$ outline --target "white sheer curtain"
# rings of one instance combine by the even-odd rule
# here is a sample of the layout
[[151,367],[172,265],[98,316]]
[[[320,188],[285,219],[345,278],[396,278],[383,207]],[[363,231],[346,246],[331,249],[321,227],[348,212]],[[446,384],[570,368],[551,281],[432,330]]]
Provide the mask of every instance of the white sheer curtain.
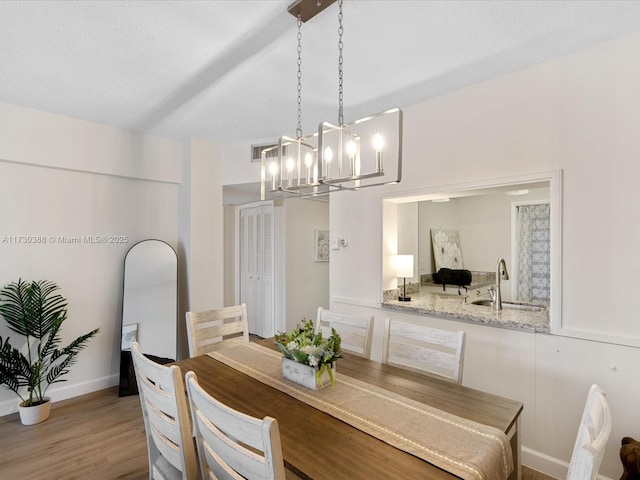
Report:
[[517,261],[518,265],[517,282],[517,300],[535,303],[549,304],[550,298],[550,204],[541,204],[521,205],[517,206],[517,234],[518,256]]

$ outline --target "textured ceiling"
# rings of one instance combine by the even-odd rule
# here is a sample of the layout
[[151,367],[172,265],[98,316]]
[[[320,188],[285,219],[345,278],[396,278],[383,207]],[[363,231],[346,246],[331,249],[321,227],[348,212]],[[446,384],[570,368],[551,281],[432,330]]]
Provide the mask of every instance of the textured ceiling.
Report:
[[[296,126],[296,19],[286,12],[291,0],[223,1],[20,1],[0,0],[0,101],[107,124],[181,139],[195,136],[222,143],[271,141],[283,134],[294,135]],[[344,0],[344,96],[346,121],[395,106],[403,107],[632,32],[640,30],[640,1],[384,1]],[[337,2],[302,27],[302,93],[303,131],[312,132],[322,120],[337,122]]]

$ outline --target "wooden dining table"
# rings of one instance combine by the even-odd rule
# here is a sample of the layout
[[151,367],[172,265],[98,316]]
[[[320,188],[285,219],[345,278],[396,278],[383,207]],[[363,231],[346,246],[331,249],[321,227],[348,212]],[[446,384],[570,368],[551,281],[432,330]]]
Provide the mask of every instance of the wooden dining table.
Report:
[[[458,477],[366,433],[283,392],[247,375],[208,356],[204,355],[175,362],[183,372],[194,371],[201,386],[214,397],[235,409],[258,418],[270,416],[278,420],[287,478],[321,480],[392,479],[396,480],[453,479]],[[467,387],[384,364],[343,352],[344,357],[338,361],[338,375],[345,375],[463,418],[502,430],[510,441],[515,469],[508,480],[520,479],[520,446],[519,417],[523,407],[522,403]],[[258,341],[263,346],[276,349],[272,338]]]

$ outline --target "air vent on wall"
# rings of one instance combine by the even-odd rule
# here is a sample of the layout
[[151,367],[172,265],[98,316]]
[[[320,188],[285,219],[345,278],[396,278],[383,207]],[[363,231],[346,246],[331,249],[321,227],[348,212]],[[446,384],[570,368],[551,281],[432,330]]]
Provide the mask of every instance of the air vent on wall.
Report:
[[277,143],[271,143],[267,144],[251,145],[251,162],[261,162],[262,157],[261,157],[263,150],[268,150],[266,154],[266,158],[278,158],[278,152]]

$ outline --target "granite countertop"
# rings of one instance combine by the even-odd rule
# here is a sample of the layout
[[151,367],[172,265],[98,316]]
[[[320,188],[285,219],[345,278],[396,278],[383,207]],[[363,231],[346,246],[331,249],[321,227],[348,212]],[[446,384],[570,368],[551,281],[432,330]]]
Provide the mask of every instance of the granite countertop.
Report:
[[401,302],[397,300],[397,296],[391,298],[385,294],[385,300],[382,304],[382,308],[404,312],[436,316],[442,318],[447,318],[498,327],[545,333],[549,333],[549,310],[538,312],[510,309],[505,309],[497,311],[488,306],[464,304],[462,296],[424,292],[410,292],[411,302]]

